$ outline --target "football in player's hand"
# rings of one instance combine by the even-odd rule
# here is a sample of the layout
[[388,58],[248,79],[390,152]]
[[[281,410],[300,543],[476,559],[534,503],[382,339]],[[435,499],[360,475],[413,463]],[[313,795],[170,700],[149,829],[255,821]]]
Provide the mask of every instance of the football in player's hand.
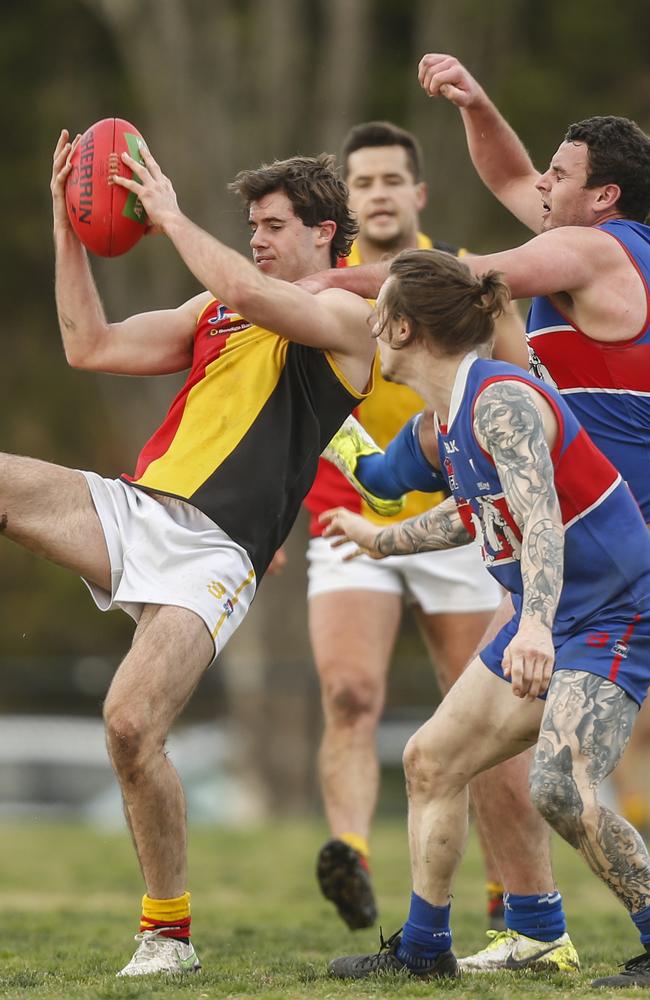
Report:
[[77,236],[87,249],[100,256],[111,257],[120,255],[132,248],[146,232],[147,216],[138,197],[119,185],[109,183],[109,177],[119,174],[131,178],[132,174],[122,161],[121,154],[125,151],[141,163],[140,148],[144,141],[139,131],[127,121],[119,118],[106,118],[90,126],[82,136],[72,155],[72,169],[67,179],[65,192],[67,209],[71,224]]

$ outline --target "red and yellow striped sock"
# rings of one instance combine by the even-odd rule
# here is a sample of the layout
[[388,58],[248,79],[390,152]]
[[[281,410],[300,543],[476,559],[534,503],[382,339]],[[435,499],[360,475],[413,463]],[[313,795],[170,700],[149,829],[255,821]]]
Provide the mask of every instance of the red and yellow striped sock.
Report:
[[365,868],[369,868],[369,859],[370,851],[367,839],[357,834],[351,832],[341,834],[340,839],[354,849],[358,853]]
[[176,938],[190,938],[191,915],[190,904],[191,894],[187,891],[181,896],[176,898],[154,899],[145,894],[142,900],[142,914],[140,922],[140,932],[147,931],[160,930],[161,936]]

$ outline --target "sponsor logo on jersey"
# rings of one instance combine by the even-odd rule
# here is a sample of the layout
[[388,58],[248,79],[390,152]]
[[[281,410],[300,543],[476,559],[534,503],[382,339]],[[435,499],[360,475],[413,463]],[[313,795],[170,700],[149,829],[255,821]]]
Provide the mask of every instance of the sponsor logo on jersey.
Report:
[[629,650],[628,644],[621,640],[615,642],[611,648],[611,652],[617,656],[623,658],[627,658]]
[[214,328],[209,331],[209,336],[214,336],[225,333],[235,333],[250,327],[250,323],[242,318],[239,314],[231,310],[225,304],[219,304],[217,308],[216,314],[208,319],[208,324]]
[[222,609],[226,616],[228,617],[232,614],[234,610],[234,606],[232,600],[228,599],[222,604]]

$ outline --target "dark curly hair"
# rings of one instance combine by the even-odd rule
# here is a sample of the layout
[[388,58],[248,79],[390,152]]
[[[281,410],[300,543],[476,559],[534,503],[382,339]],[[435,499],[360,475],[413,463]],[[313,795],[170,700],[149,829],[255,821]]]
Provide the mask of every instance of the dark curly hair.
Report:
[[251,203],[277,191],[282,191],[289,199],[296,215],[309,229],[327,221],[336,222],[336,230],[330,246],[331,265],[335,265],[339,257],[347,257],[358,228],[347,206],[348,192],[347,186],[335,171],[336,164],[334,156],[323,153],[316,157],[306,157],[298,156],[264,165],[257,169],[240,171],[228,188],[242,197],[247,210]]
[[621,193],[616,207],[624,217],[644,223],[650,211],[650,139],[636,123],[626,118],[614,116],[596,116],[570,125],[565,136],[565,142],[582,142],[588,147],[588,175],[586,187],[591,188],[611,183],[618,185]]

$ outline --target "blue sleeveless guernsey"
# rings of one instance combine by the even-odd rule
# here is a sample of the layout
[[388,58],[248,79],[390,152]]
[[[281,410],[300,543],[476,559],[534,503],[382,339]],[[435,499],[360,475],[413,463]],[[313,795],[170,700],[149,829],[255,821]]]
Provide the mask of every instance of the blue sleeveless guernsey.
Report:
[[556,667],[590,671],[615,682],[640,704],[650,681],[650,535],[636,503],[617,470],[594,445],[558,392],[515,366],[469,355],[461,363],[453,390],[448,425],[439,427],[439,444],[443,470],[466,528],[478,539],[487,569],[513,596],[515,616],[481,653],[481,659],[493,672],[500,674],[503,651],[517,630],[523,589],[520,565],[522,531],[507,504],[494,462],[478,443],[472,426],[476,399],[480,392],[496,381],[518,381],[530,385],[548,401],[558,422],[558,435],[551,455],[564,528],[564,582],[553,628]]
[[621,473],[640,506],[646,522],[650,522],[650,292],[650,226],[620,218],[597,227],[610,234],[623,248],[643,281],[646,297],[646,317],[640,332],[629,340],[614,342],[597,341],[579,329],[546,297],[533,298],[527,321],[527,332],[531,371],[557,389],[597,446]]

